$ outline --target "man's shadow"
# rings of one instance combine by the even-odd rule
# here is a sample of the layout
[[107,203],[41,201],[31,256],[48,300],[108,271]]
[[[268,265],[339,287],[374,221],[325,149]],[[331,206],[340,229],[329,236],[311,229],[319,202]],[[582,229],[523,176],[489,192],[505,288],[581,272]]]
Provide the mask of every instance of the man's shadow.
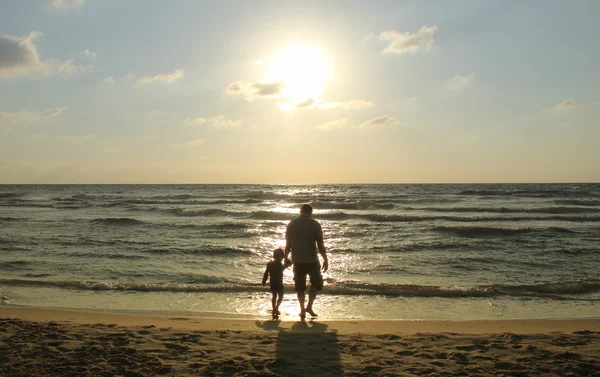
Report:
[[338,376],[343,375],[337,332],[333,331],[327,331],[328,325],[314,321],[301,321],[294,323],[290,330],[279,327],[280,321],[267,321],[261,322],[257,321],[256,325],[268,331],[279,331],[276,346],[276,360],[266,366],[269,370],[282,376],[296,377],[317,375]]

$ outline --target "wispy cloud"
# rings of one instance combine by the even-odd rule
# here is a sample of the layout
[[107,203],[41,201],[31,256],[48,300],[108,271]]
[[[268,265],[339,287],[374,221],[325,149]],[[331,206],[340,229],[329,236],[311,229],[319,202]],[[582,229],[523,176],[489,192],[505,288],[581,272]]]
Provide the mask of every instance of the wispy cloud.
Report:
[[34,41],[44,35],[37,31],[33,31],[23,37],[10,36],[8,35],[0,36],[0,77],[31,75],[40,75],[61,74],[67,76],[73,75],[90,69],[93,66],[87,65],[87,66],[75,64],[73,59],[64,61],[55,59],[41,60]]
[[557,111],[563,111],[570,110],[576,108],[577,104],[575,98],[570,98],[568,99],[563,101],[557,104],[554,108]]
[[42,111],[33,111],[25,110],[17,112],[5,112],[0,110],[0,125],[12,125],[30,123],[38,121],[42,119],[47,118],[53,117],[60,114],[68,108],[64,107],[62,108],[53,108]]
[[386,116],[379,116],[364,122],[358,127],[363,128],[364,128],[380,126],[389,126],[396,125],[400,124],[400,123],[396,117]]
[[447,83],[447,87],[450,89],[455,90],[462,90],[471,84],[474,80],[475,76],[474,74],[471,74],[466,76],[456,75],[450,79]]
[[147,84],[155,82],[162,82],[171,83],[185,76],[184,70],[179,69],[173,72],[165,74],[159,74],[152,76],[143,76],[137,79],[136,82],[138,84]]
[[93,60],[95,60],[97,57],[97,53],[88,49],[86,49],[82,51],[82,55]]
[[348,119],[338,119],[340,120],[335,120],[326,122],[316,127],[318,129],[329,130],[334,129],[343,128],[347,125],[348,121]]
[[49,5],[55,8],[56,9],[66,11],[78,8],[82,6],[85,2],[85,0],[52,0],[48,1]]
[[288,102],[278,103],[278,107],[282,110],[305,109],[339,109],[358,110],[375,107],[375,105],[372,101],[360,100],[355,100],[344,102],[326,102],[320,103],[310,98],[302,102],[298,103]]
[[191,118],[186,118],[183,123],[190,126],[196,126],[206,124],[208,124],[216,128],[235,128],[241,126],[242,123],[241,120],[231,120],[226,118],[228,117],[224,115],[221,115],[208,118],[197,117]]
[[107,85],[111,85],[115,83],[115,80],[113,76],[108,76],[103,79],[102,82]]
[[226,94],[235,95],[243,95],[246,100],[251,101],[258,97],[264,97],[277,98],[283,95],[285,87],[285,83],[282,81],[261,81],[250,83],[246,83],[239,80],[228,85],[224,90]]
[[434,36],[437,26],[427,27],[429,26],[424,26],[416,33],[403,33],[392,30],[385,31],[380,34],[380,39],[389,41],[389,45],[381,52],[400,54],[421,49],[429,49],[433,46],[434,40]]
[[372,101],[362,100],[351,100],[353,101],[341,102],[329,102],[318,104],[317,103],[317,107],[321,109],[346,109],[357,110],[376,107]]

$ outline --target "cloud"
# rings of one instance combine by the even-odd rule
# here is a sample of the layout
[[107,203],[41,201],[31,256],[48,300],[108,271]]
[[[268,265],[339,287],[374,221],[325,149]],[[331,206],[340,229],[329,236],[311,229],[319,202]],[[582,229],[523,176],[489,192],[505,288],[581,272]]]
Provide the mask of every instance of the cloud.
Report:
[[207,119],[207,118],[198,117],[192,118],[186,118],[183,123],[187,125],[194,126],[201,125],[206,123],[211,125],[216,128],[235,128],[241,126],[242,123],[241,120],[230,120],[224,115],[215,116]]
[[53,117],[60,114],[68,108],[64,107],[62,108],[53,108],[42,111],[31,111],[25,110],[18,112],[5,112],[0,110],[0,125],[11,125],[28,123],[32,123],[41,119]]
[[447,83],[447,87],[450,89],[455,90],[462,90],[471,84],[474,80],[475,76],[474,74],[469,74],[471,75],[465,76],[456,75],[450,79]]
[[385,31],[380,34],[380,39],[386,40],[390,42],[389,45],[381,52],[400,54],[411,51],[415,51],[421,49],[425,49],[427,50],[431,48],[434,42],[434,34],[437,29],[437,26],[428,27],[424,26],[416,33],[403,33],[393,30]]
[[51,0],[48,2],[50,6],[54,7],[56,9],[66,11],[78,8],[82,6],[85,2],[85,0]]
[[265,96],[270,97],[277,96],[281,94],[285,86],[284,82],[258,82],[251,84],[250,89],[253,95],[260,96]]
[[279,103],[278,106],[281,110],[304,109],[341,109],[358,110],[375,107],[375,104],[371,101],[359,100],[355,100],[344,102],[329,102],[319,103],[314,100],[310,98],[300,103],[295,103],[289,102]]
[[264,97],[277,98],[282,96],[286,84],[282,81],[262,81],[251,83],[245,83],[240,81],[236,81],[228,85],[224,90],[226,94],[235,95],[240,94],[244,96],[246,100],[251,101],[258,97]]
[[317,107],[323,109],[339,109],[337,108],[358,110],[362,109],[375,107],[375,105],[372,101],[358,100],[353,100],[346,102],[332,102],[317,104]]
[[23,37],[10,36],[8,35],[0,36],[0,77],[30,75],[34,74],[47,75],[59,73],[67,76],[82,72],[92,68],[92,66],[81,66],[73,63],[73,59],[65,61],[52,59],[48,60],[41,60],[34,41],[44,35],[37,31],[33,31]]
[[197,117],[195,118],[186,118],[183,122],[187,125],[200,125],[206,122],[206,120],[205,118]]
[[228,85],[224,90],[227,94],[239,94],[243,93],[244,83],[240,81],[236,81]]
[[190,146],[192,147],[202,145],[204,144],[204,140],[202,139],[198,139],[196,140],[192,140],[184,143],[185,146]]
[[83,56],[87,57],[85,58],[91,58],[89,59],[95,60],[97,57],[97,53],[92,51],[88,49],[86,49],[82,51]]
[[72,76],[89,70],[94,67],[91,65],[79,65],[72,63],[75,61],[72,59],[67,61],[51,60],[46,63],[48,70],[46,74],[57,73],[63,74],[65,76]]
[[554,108],[557,111],[563,111],[570,110],[576,108],[576,101],[573,97],[563,101],[557,104]]
[[42,117],[46,118],[55,116],[65,111],[66,109],[66,107],[62,107],[64,108],[55,108],[43,111],[42,113]]
[[316,128],[326,130],[328,130],[340,128],[344,128],[348,122],[348,119],[338,119],[340,120],[335,120],[326,122],[316,127]]
[[138,84],[145,84],[152,83],[157,81],[170,83],[185,76],[184,71],[179,69],[171,73],[165,74],[158,74],[154,76],[143,76],[137,79],[136,82]]
[[207,121],[213,125],[213,127],[222,128],[233,128],[241,126],[242,122],[239,120],[228,120],[227,121],[226,116],[222,115],[214,117],[212,117]]
[[115,81],[114,77],[110,76],[108,76],[102,80],[103,83],[107,85],[111,85],[115,83]]
[[299,103],[290,102],[286,102],[278,103],[277,105],[280,109],[286,111],[284,110],[303,109],[314,108],[315,102],[316,101],[311,98],[309,98]]
[[43,70],[43,64],[40,60],[36,47],[33,41],[38,38],[44,35],[37,31],[33,31],[23,37],[7,36],[9,35],[0,36],[0,75],[16,75],[25,74],[30,72]]
[[388,116],[381,116],[374,118],[362,123],[359,127],[362,128],[372,127],[379,126],[386,126],[397,125],[400,123],[397,118]]

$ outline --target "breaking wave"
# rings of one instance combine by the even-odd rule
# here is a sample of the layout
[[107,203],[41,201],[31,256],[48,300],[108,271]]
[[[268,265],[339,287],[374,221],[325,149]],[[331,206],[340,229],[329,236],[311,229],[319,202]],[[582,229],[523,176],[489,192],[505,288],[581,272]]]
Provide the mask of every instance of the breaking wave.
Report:
[[[600,284],[596,282],[572,282],[548,283],[529,285],[495,285],[468,287],[450,286],[435,286],[404,284],[372,284],[348,281],[326,284],[324,294],[338,296],[362,296],[411,297],[477,298],[486,298],[507,296],[514,297],[540,297],[559,300],[571,300],[600,301],[600,299],[582,295],[600,292]],[[249,292],[262,292],[266,290],[259,284],[252,284],[220,278],[213,276],[197,276],[194,284],[176,283],[149,283],[86,281],[62,281],[19,279],[0,279],[0,284],[12,286],[27,286],[50,287],[65,289],[100,291],[172,292],[195,292],[200,293],[207,292],[226,293]]]
[[486,237],[513,236],[530,233],[546,232],[567,234],[572,233],[576,233],[578,232],[565,228],[556,227],[540,228],[509,228],[487,227],[461,226],[437,226],[432,229],[437,232],[445,233],[467,238]]
[[130,218],[98,218],[90,221],[93,223],[95,223],[107,225],[119,225],[124,226],[139,225],[144,224],[144,222],[136,219]]

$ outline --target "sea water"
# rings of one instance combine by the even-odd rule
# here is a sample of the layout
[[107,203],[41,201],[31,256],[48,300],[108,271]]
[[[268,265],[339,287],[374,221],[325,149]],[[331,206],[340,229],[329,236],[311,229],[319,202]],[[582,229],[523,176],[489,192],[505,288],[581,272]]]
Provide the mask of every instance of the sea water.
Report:
[[[0,185],[0,296],[6,296],[1,305],[13,305],[175,315],[246,318],[265,316],[270,312],[270,292],[259,284],[273,249],[285,246],[285,225],[299,213],[300,204],[309,203],[314,207],[313,217],[322,224],[331,269],[324,274],[325,287],[314,308],[325,319],[451,319],[572,318],[600,317],[600,184],[526,184],[396,185]],[[292,271],[285,270],[286,295],[282,306],[283,318],[295,319],[299,310],[293,286]]]

